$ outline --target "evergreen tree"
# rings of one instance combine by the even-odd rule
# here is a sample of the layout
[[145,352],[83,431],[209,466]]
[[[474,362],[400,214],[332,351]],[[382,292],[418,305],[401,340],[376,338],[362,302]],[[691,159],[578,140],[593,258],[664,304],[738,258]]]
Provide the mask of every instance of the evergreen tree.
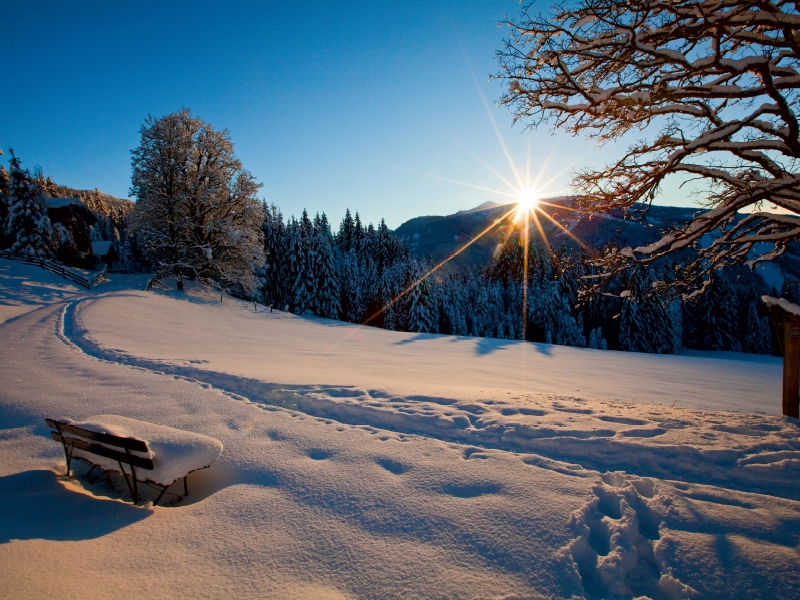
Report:
[[313,231],[310,245],[309,258],[311,265],[313,301],[309,302],[309,309],[315,314],[322,317],[332,319],[338,318],[340,310],[337,270],[334,260],[334,253],[321,221]]
[[411,259],[406,265],[404,287],[406,293],[399,303],[401,312],[401,324],[403,330],[420,333],[435,333],[439,330],[434,307],[436,306],[434,294],[430,281],[423,276],[426,269],[424,265],[420,265],[415,259]]
[[524,251],[520,231],[514,228],[511,232],[501,238],[500,249],[490,269],[490,275],[492,279],[496,279],[506,283],[512,280],[516,280],[521,281],[523,274]]
[[602,328],[599,327],[591,330],[588,342],[586,347],[593,349],[598,349],[607,350],[607,343],[603,336],[602,332]]
[[[0,250],[4,250],[10,247],[14,241],[8,233],[8,217],[10,204],[9,191],[9,175],[3,165],[0,165]],[[0,156],[2,152],[0,149]]]
[[340,225],[339,232],[337,236],[337,246],[345,253],[349,252],[353,247],[354,223],[349,208],[347,208],[343,219]]
[[372,252],[376,270],[378,274],[382,273],[384,269],[388,268],[406,259],[408,252],[403,242],[390,233],[384,219],[381,220],[372,244],[373,251]]
[[800,305],[800,283],[796,278],[789,276],[785,276],[780,292],[780,297],[786,299],[791,303]]
[[341,319],[354,323],[361,323],[365,317],[365,307],[364,280],[355,251],[351,249],[341,257],[340,300]]
[[628,288],[619,318],[620,322],[619,344],[620,349],[635,352],[662,353],[675,353],[681,348],[681,315],[678,305],[674,305],[658,294],[653,293],[653,283],[658,277],[652,267],[645,267],[631,274],[627,286]]
[[360,259],[363,259],[365,233],[358,212],[355,213],[354,225],[352,241],[352,246],[356,251]]
[[389,330],[398,330],[398,318],[395,299],[400,291],[397,282],[401,265],[395,265],[393,268],[386,269],[382,272],[376,289],[375,300],[372,304],[372,308],[378,307],[376,311],[367,317],[375,317],[371,322],[376,326]]
[[465,276],[452,269],[444,268],[442,276],[442,288],[439,298],[439,332],[447,334],[461,336],[468,335],[466,315],[467,305],[463,280]]
[[267,305],[275,307],[284,308],[286,304],[287,273],[286,268],[286,233],[282,214],[275,205],[268,207],[264,205],[264,219],[262,225],[262,231],[264,247],[265,262],[262,274],[264,280],[262,290],[263,302]]
[[718,272],[708,290],[697,299],[697,337],[700,344],[700,349],[709,350],[742,352],[736,320],[737,310],[737,299],[727,279],[722,273]]
[[287,311],[300,315],[307,313],[309,303],[307,279],[307,251],[300,224],[292,218],[288,228],[287,260],[289,281],[291,281],[287,302]]
[[742,345],[742,350],[748,353],[764,355],[768,355],[772,354],[772,341],[771,328],[768,317],[759,317],[757,305],[754,303],[749,303],[746,324],[746,333]]
[[320,228],[330,243],[333,241],[331,229],[330,224],[327,217],[325,212],[323,211],[320,221]]
[[11,248],[12,253],[27,255],[34,258],[49,259],[54,258],[53,245],[53,230],[47,214],[44,191],[38,179],[31,176],[30,172],[22,168],[19,160],[12,150],[11,155],[9,179],[9,211],[6,225],[8,235],[14,239]]

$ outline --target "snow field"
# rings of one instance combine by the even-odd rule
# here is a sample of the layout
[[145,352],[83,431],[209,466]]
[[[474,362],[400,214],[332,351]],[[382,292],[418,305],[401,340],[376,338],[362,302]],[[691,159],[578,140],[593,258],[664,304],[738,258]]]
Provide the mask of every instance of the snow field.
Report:
[[[40,597],[49,594],[128,597],[358,597],[457,598],[518,596],[586,597],[793,597],[800,563],[800,507],[796,474],[800,457],[798,422],[774,416],[680,408],[714,402],[718,408],[767,409],[778,362],[696,356],[656,357],[553,347],[520,349],[524,345],[394,333],[269,312],[195,288],[183,300],[172,293],[142,292],[119,276],[105,288],[48,305],[0,325],[0,512],[0,597]],[[119,480],[65,480],[62,449],[48,438],[43,416],[83,417],[99,413],[118,414],[207,435],[222,441],[225,451],[214,465],[190,478],[190,498],[174,507],[132,507]],[[653,371],[656,383],[636,381]]]

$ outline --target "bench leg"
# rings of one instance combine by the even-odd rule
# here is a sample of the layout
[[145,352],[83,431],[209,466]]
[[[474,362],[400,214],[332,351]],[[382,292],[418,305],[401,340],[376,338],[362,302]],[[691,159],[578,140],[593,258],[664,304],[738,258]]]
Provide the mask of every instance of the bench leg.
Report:
[[129,481],[128,475],[121,464],[118,460],[118,464],[125,480],[127,486],[132,496],[134,505],[138,503],[138,493],[137,484],[135,476],[135,471],[132,465],[131,468],[132,472],[131,479],[134,481]]
[[165,486],[157,498],[154,502],[153,506],[156,506],[165,493],[169,486]]
[[66,458],[66,465],[67,477],[71,477],[71,469],[72,451],[74,450],[74,446],[70,445],[68,450],[66,444],[63,444]]
[[131,466],[133,489],[133,498],[134,504],[138,504],[138,499],[139,501],[137,482],[135,469],[132,464]]
[[[160,494],[155,501],[153,505],[157,505],[160,500],[167,491],[171,484],[170,485],[163,487]],[[183,477],[184,491],[184,497],[188,495],[187,475]],[[170,495],[174,495],[180,499],[180,497],[174,494]],[[155,487],[152,484],[151,487]]]
[[71,467],[72,451],[74,450],[74,446],[70,445],[68,450],[62,430],[58,427],[57,429],[59,434],[61,435],[63,450],[64,448],[66,463],[66,474],[69,479],[71,471]]

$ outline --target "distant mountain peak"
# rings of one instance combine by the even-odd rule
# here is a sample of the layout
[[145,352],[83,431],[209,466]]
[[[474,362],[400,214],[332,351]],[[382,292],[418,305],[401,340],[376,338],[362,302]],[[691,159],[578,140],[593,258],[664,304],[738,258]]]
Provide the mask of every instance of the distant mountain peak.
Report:
[[502,205],[491,201],[486,201],[478,206],[471,209],[458,211],[454,214],[464,214],[497,207]]

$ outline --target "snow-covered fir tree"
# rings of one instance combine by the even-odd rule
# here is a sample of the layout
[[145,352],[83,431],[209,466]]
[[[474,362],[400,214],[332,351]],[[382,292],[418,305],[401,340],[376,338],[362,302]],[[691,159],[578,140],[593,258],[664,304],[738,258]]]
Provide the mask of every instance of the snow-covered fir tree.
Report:
[[[9,176],[8,172],[3,165],[0,165],[0,249],[4,250],[10,247],[13,241],[8,233],[7,224],[10,200],[9,195]],[[2,150],[0,150],[0,155],[2,154]]]
[[306,241],[303,237],[302,227],[293,217],[287,228],[287,272],[290,283],[287,300],[287,310],[295,314],[305,314],[308,310],[309,299],[308,294],[309,290],[307,268],[308,259]]
[[772,354],[772,339],[771,326],[768,317],[759,315],[757,305],[751,302],[748,306],[745,330],[745,335],[742,344],[742,351],[753,354],[768,355]]
[[340,307],[342,319],[353,323],[361,323],[365,317],[365,292],[364,288],[367,281],[361,270],[355,250],[351,248],[340,257]]
[[349,252],[353,248],[354,222],[349,208],[347,208],[343,219],[340,225],[337,237],[337,246],[345,253]]
[[309,246],[310,248],[309,254],[313,279],[315,301],[311,307],[313,313],[321,317],[332,319],[338,318],[340,312],[339,289],[336,265],[334,259],[334,253],[326,226],[321,221],[314,228]]
[[11,154],[8,190],[9,194],[9,210],[6,223],[7,233],[13,240],[11,247],[13,253],[44,259],[54,259],[54,250],[53,229],[47,214],[44,190],[37,177],[33,177],[27,169],[23,169],[12,149]]
[[681,346],[680,312],[665,298],[653,292],[653,283],[657,277],[652,268],[646,267],[630,274],[619,319],[620,323],[619,341],[620,349],[635,352],[664,353],[676,353]]
[[428,278],[424,277],[427,267],[412,258],[406,263],[403,282],[404,294],[398,304],[399,320],[403,330],[419,333],[438,333],[438,315],[435,309],[436,304],[435,291]]
[[592,329],[588,338],[587,347],[593,349],[598,349],[607,350],[607,343],[602,333],[602,327],[597,327],[599,328]]
[[790,276],[785,276],[780,292],[780,297],[785,299],[794,304],[800,305],[800,283],[797,278]]
[[708,290],[698,298],[695,309],[697,314],[696,329],[696,338],[701,349],[707,350],[742,352],[736,320],[737,310],[736,296],[732,291],[731,286],[724,274],[718,273],[714,278]]

